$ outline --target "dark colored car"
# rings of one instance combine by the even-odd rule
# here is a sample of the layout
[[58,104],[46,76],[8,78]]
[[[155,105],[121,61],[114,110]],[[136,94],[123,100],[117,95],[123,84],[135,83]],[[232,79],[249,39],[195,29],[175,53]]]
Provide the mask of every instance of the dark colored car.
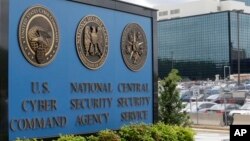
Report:
[[180,98],[182,102],[190,102],[190,98],[193,96],[193,92],[191,91],[185,91],[181,96]]

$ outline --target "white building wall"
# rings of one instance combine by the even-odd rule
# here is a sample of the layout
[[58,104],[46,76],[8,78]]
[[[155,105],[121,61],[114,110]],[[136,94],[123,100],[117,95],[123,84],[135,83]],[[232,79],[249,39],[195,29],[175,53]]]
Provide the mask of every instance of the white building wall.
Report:
[[237,10],[243,10],[247,8],[249,6],[245,6],[245,3],[244,2],[234,1],[221,1],[220,5],[221,9],[221,11],[226,11],[230,10],[228,11]]
[[[231,0],[224,1],[216,0],[198,0],[200,1],[196,1],[182,4],[175,5],[171,5],[163,4],[159,6],[154,7],[158,9],[159,9],[158,14],[158,20],[170,19],[174,18],[191,16],[196,15],[204,14],[209,13],[224,11],[240,10],[244,10],[244,13],[250,13],[250,7],[245,5],[245,3],[243,2]],[[173,11],[174,11],[174,13],[170,12]]]
[[250,13],[250,7],[248,5],[246,8],[245,6],[244,13]]
[[218,3],[217,0],[202,0],[200,1],[188,3],[181,8],[181,17],[189,16],[194,15],[204,14],[205,13],[216,12],[217,10]]

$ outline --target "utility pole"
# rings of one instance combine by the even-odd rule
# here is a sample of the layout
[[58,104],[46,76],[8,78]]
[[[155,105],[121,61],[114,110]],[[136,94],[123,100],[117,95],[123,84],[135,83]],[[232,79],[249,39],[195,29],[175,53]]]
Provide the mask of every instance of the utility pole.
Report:
[[237,54],[237,58],[238,64],[237,62],[238,66],[238,87],[240,84],[240,43],[239,39],[240,41],[239,28],[240,28],[239,25],[239,14],[244,12],[242,11],[244,10],[238,10],[236,11],[237,15],[237,43],[238,49]]
[[224,79],[225,81],[227,76],[226,75],[226,70],[228,67],[228,75],[230,79],[231,69],[230,71],[230,66],[224,66]]
[[239,43],[239,38],[240,40],[239,35],[239,11],[237,11],[237,43],[238,49],[237,56],[238,64],[237,62],[238,66],[238,87],[240,84],[240,56]]
[[173,58],[174,60],[173,55],[173,51],[171,51],[171,57],[172,63],[172,68],[171,68],[172,70],[174,66],[173,65],[174,65],[173,62],[174,61]]

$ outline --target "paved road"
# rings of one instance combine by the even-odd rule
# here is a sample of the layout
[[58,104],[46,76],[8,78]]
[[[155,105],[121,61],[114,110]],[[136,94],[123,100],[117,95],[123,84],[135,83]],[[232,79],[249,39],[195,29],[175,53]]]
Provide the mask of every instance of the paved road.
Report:
[[229,141],[229,131],[218,130],[202,129],[193,129],[196,131],[195,140],[196,141]]

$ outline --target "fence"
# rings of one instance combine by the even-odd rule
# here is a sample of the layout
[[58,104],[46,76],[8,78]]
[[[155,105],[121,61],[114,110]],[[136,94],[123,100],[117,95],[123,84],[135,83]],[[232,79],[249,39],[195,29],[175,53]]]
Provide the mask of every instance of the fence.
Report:
[[[217,126],[221,125],[220,126],[224,125],[223,119],[223,115],[222,114],[206,113],[198,113],[198,115],[197,117],[197,113],[189,113],[190,118],[194,125],[195,124],[211,125],[219,125]],[[198,117],[198,119],[196,118]]]
[[[241,115],[237,114],[232,117],[229,117],[225,118],[225,116],[221,113],[198,113],[198,115],[197,117],[197,113],[189,113],[190,118],[194,125],[195,124],[206,125],[223,126],[232,124],[235,125],[250,125],[250,115]],[[198,119],[196,118],[198,117]]]

